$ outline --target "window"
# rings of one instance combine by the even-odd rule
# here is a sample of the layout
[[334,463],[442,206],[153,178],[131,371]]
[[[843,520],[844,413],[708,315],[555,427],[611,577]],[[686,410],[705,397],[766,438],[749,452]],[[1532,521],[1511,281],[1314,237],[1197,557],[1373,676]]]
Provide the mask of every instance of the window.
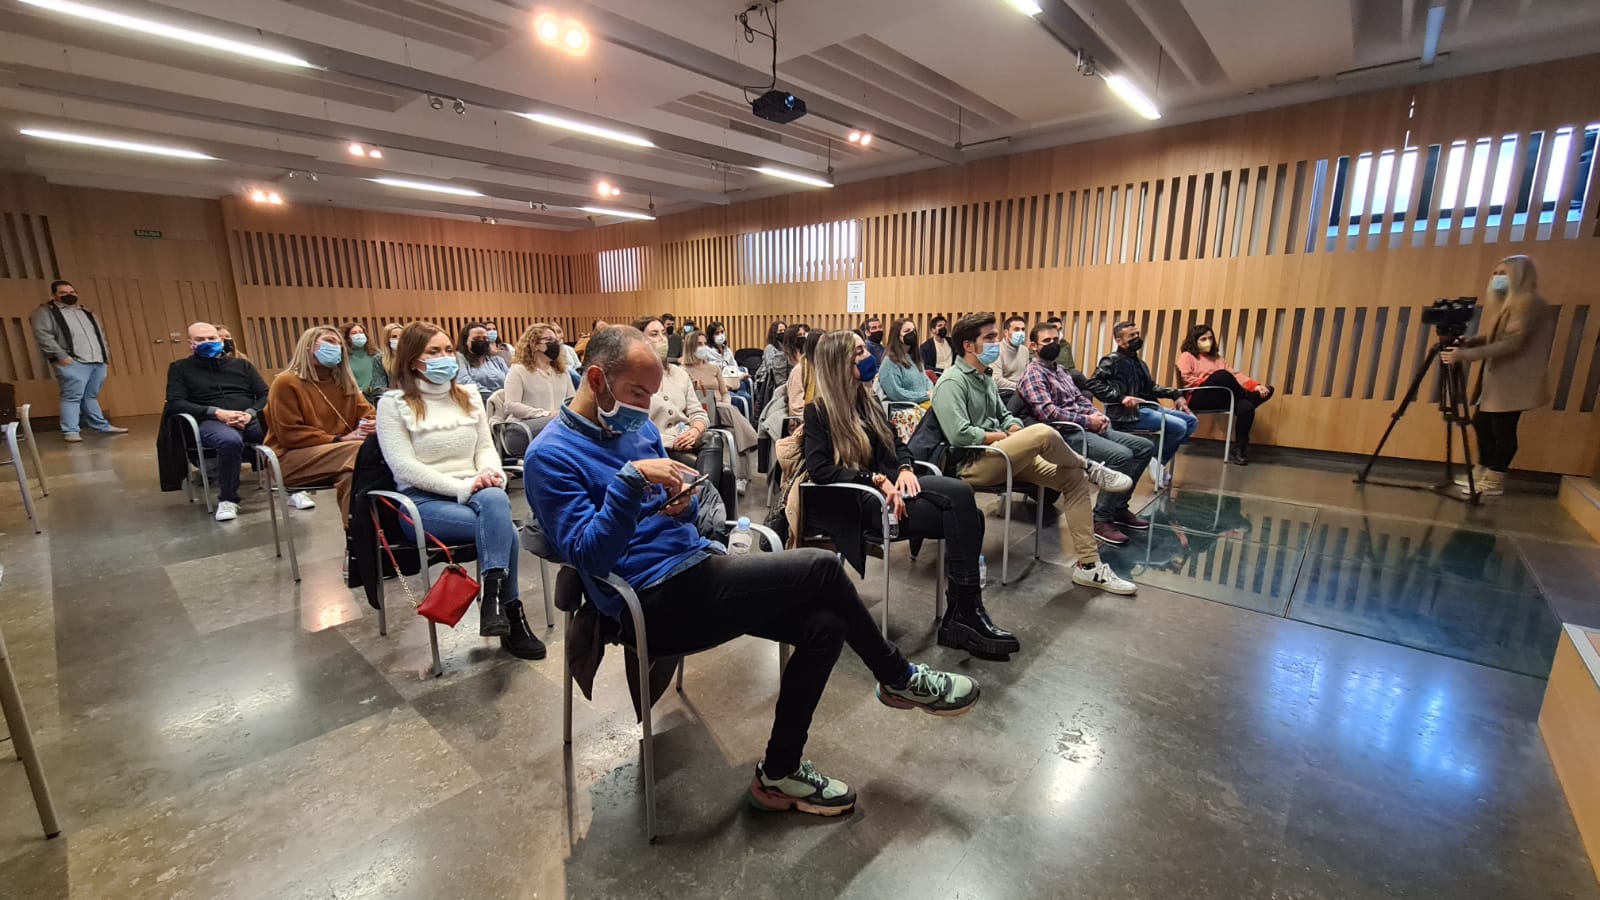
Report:
[[773,283],[857,277],[860,259],[859,220],[850,219],[747,234],[740,236],[740,259],[746,283]]
[[598,252],[598,259],[600,290],[604,292],[638,291],[641,287],[641,264],[643,253],[642,246],[602,251]]

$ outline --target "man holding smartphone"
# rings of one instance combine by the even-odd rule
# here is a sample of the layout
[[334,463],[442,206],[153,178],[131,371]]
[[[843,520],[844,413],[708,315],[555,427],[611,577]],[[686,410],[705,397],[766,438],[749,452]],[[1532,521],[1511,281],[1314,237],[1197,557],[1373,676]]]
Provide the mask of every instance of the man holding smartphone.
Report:
[[525,487],[529,503],[552,549],[583,576],[586,594],[600,612],[619,619],[623,634],[631,640],[632,622],[622,614],[622,601],[600,585],[607,574],[619,575],[637,591],[645,618],[651,655],[668,656],[698,652],[746,634],[790,644],[796,649],[783,676],[767,751],[750,784],[749,799],[757,808],[835,816],[852,810],[856,793],[844,782],[823,775],[802,756],[811,719],[842,647],[847,643],[878,679],[877,696],[883,705],[949,717],[967,713],[979,697],[979,685],[970,678],[912,664],[883,637],[835,555],[811,549],[732,557],[700,535],[694,524],[698,500],[683,487],[699,473],[667,457],[659,432],[649,420],[650,401],[664,377],[661,362],[641,331],[617,325],[592,334],[577,396],[528,448]]

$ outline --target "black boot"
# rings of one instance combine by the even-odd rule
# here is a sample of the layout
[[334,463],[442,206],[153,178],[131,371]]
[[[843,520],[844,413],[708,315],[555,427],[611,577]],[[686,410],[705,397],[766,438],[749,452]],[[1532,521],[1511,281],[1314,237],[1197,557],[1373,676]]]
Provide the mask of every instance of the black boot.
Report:
[[982,601],[981,587],[973,586],[961,586],[951,583],[947,589],[948,608],[941,622],[937,638],[940,645],[964,651],[983,659],[1006,661],[1011,653],[1020,652],[1020,643],[1013,634],[998,627],[991,621]]
[[480,636],[503,636],[511,634],[511,627],[505,611],[506,600],[509,589],[508,573],[506,569],[493,569],[483,573],[480,588]]
[[533,634],[525,618],[523,606],[520,600],[505,603],[504,610],[509,621],[510,631],[508,635],[501,637],[501,647],[514,656],[527,660],[545,659],[547,652],[544,643]]
[[1248,439],[1236,439],[1233,443],[1227,459],[1228,463],[1241,466],[1249,465],[1248,452]]

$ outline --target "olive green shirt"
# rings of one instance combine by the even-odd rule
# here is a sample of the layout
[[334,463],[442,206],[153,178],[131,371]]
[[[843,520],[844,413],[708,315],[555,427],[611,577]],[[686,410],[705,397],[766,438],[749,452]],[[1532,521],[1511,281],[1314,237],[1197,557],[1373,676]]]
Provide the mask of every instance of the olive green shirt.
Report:
[[994,378],[986,372],[975,369],[963,358],[958,358],[941,376],[934,388],[932,408],[945,439],[954,447],[982,446],[987,432],[1005,432],[1014,425],[1020,427],[1023,422],[1008,413],[1000,398]]

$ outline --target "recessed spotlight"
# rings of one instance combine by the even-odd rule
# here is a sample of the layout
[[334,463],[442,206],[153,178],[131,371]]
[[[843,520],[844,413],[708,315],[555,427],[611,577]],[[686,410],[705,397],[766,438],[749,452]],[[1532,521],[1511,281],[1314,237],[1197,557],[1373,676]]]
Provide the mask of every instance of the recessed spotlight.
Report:
[[605,181],[602,181],[597,184],[596,189],[597,194],[602,197],[617,197],[622,193],[621,189]]
[[588,38],[584,31],[574,25],[568,28],[564,36],[564,42],[568,49],[574,51],[580,51],[588,44]]
[[353,142],[348,145],[348,151],[351,156],[362,156],[366,155],[366,149],[362,144]]
[[535,18],[534,33],[540,42],[574,56],[584,55],[588,50],[591,39],[586,27],[580,22],[571,18],[565,18],[549,12],[541,12]]
[[277,191],[267,192],[266,199],[267,203],[271,205],[280,205],[284,202],[282,197]]
[[859,144],[863,147],[870,145],[873,139],[873,135],[864,132],[859,142]]
[[258,188],[253,190],[252,190],[249,196],[252,201],[258,203],[266,203],[268,199],[266,192]]
[[372,148],[367,151],[367,158],[374,159],[380,160],[384,158],[383,152],[378,148]]
[[863,134],[857,130],[852,130],[848,135],[847,140],[852,143],[860,143]]
[[555,43],[560,38],[560,25],[557,19],[549,14],[541,14],[536,18],[535,29],[536,34],[541,41],[548,43]]

